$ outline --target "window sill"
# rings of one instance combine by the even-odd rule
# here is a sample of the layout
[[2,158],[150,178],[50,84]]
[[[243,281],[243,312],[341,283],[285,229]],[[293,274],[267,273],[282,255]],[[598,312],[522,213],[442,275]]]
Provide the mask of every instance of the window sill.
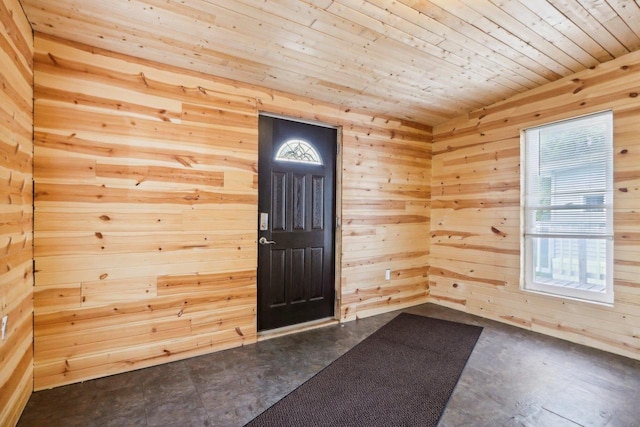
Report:
[[521,286],[521,291],[554,298],[559,298],[574,301],[598,305],[606,307],[614,307],[614,297],[612,293],[608,294],[604,292],[596,292],[572,288],[565,288],[561,286],[553,285],[541,285],[533,290],[531,287]]

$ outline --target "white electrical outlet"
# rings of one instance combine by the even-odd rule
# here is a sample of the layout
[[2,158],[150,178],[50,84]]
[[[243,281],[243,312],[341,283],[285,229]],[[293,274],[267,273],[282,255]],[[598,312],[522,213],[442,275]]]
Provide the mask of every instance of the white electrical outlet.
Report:
[[5,338],[6,332],[6,328],[8,321],[8,315],[6,315],[2,317],[1,333],[2,339],[3,341]]
[[385,271],[385,280],[390,280],[391,278],[391,269],[387,268]]

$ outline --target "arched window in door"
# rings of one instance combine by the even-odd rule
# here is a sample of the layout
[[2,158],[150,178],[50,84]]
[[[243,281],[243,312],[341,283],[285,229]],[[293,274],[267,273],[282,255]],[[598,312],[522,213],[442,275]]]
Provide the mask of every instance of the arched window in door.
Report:
[[322,160],[320,155],[316,149],[309,142],[298,139],[291,139],[284,142],[277,151],[275,158],[276,161],[282,161],[293,162],[317,165],[323,165]]

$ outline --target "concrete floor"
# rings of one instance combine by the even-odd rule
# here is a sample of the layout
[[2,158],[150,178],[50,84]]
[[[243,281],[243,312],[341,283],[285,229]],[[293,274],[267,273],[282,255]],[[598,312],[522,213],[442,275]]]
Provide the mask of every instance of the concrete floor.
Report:
[[[244,347],[82,383],[33,393],[17,426],[241,426],[281,398],[399,313],[393,312],[361,320],[272,339]],[[444,426],[640,426],[640,362],[584,347],[430,304],[403,310],[407,312],[484,326],[484,330],[469,360],[439,425]]]

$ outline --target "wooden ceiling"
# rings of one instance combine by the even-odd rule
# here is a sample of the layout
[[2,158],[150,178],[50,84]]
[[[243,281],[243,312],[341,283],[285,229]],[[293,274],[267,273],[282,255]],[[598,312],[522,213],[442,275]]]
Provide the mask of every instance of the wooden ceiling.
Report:
[[337,104],[347,108],[416,121],[432,125],[633,51],[640,47],[640,7],[637,0],[257,0],[21,0],[34,30],[113,51]]

